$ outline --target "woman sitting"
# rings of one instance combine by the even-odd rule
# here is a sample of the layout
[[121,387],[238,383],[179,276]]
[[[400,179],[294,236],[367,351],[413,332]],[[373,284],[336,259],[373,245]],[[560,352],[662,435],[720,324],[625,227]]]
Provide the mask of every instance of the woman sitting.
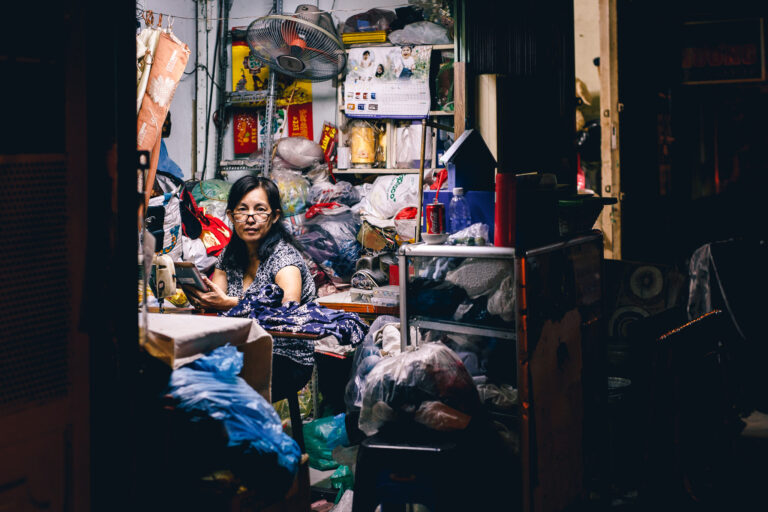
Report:
[[[237,305],[246,292],[255,292],[265,285],[276,284],[284,291],[283,302],[294,301],[303,304],[317,297],[314,282],[293,238],[283,226],[279,190],[273,181],[263,177],[245,176],[235,182],[230,191],[227,207],[227,214],[234,226],[231,240],[216,264],[212,280],[204,279],[210,291],[202,292],[192,289],[185,290],[191,303],[196,307],[212,310],[226,311]],[[275,337],[273,343],[272,382],[272,401],[278,401],[301,389],[310,379],[314,363],[314,346],[312,340]]]

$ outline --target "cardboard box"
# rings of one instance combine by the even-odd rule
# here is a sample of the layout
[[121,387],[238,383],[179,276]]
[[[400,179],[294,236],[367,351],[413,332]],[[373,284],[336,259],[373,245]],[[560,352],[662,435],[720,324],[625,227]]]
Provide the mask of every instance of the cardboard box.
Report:
[[170,314],[148,313],[147,342],[144,348],[148,353],[166,363],[173,369],[177,369],[201,357],[207,352],[227,343],[237,347],[244,356],[244,365],[240,376],[252,387],[271,403],[272,336],[265,331],[255,320],[249,319],[186,314]]

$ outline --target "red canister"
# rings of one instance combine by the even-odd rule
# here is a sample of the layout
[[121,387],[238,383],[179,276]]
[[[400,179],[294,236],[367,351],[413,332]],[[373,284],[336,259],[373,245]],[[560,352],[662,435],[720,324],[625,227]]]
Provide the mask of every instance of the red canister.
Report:
[[425,212],[426,216],[426,234],[441,234],[445,233],[445,207],[443,203],[434,202],[436,203],[427,204]]

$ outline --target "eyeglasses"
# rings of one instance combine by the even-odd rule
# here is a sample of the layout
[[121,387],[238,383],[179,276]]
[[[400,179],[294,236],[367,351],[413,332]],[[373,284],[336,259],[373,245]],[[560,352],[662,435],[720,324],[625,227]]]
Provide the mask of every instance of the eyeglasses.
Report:
[[238,211],[233,213],[234,222],[239,223],[245,223],[249,217],[253,218],[254,222],[261,223],[265,222],[268,219],[272,212],[270,211],[259,211],[252,213],[242,212]]

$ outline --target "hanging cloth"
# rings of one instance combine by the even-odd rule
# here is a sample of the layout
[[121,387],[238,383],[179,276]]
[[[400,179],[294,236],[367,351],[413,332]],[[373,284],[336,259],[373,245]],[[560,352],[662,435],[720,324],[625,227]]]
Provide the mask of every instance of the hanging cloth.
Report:
[[161,32],[161,28],[147,27],[140,32],[136,37],[137,59],[137,114],[139,113],[149,78],[150,71]]
[[143,97],[137,120],[137,150],[151,150],[150,166],[147,175],[145,196],[147,198],[152,187],[159,157],[162,128],[178,83],[182,76],[189,57],[190,51],[187,45],[182,42],[172,34],[161,31],[148,76],[146,91]]

